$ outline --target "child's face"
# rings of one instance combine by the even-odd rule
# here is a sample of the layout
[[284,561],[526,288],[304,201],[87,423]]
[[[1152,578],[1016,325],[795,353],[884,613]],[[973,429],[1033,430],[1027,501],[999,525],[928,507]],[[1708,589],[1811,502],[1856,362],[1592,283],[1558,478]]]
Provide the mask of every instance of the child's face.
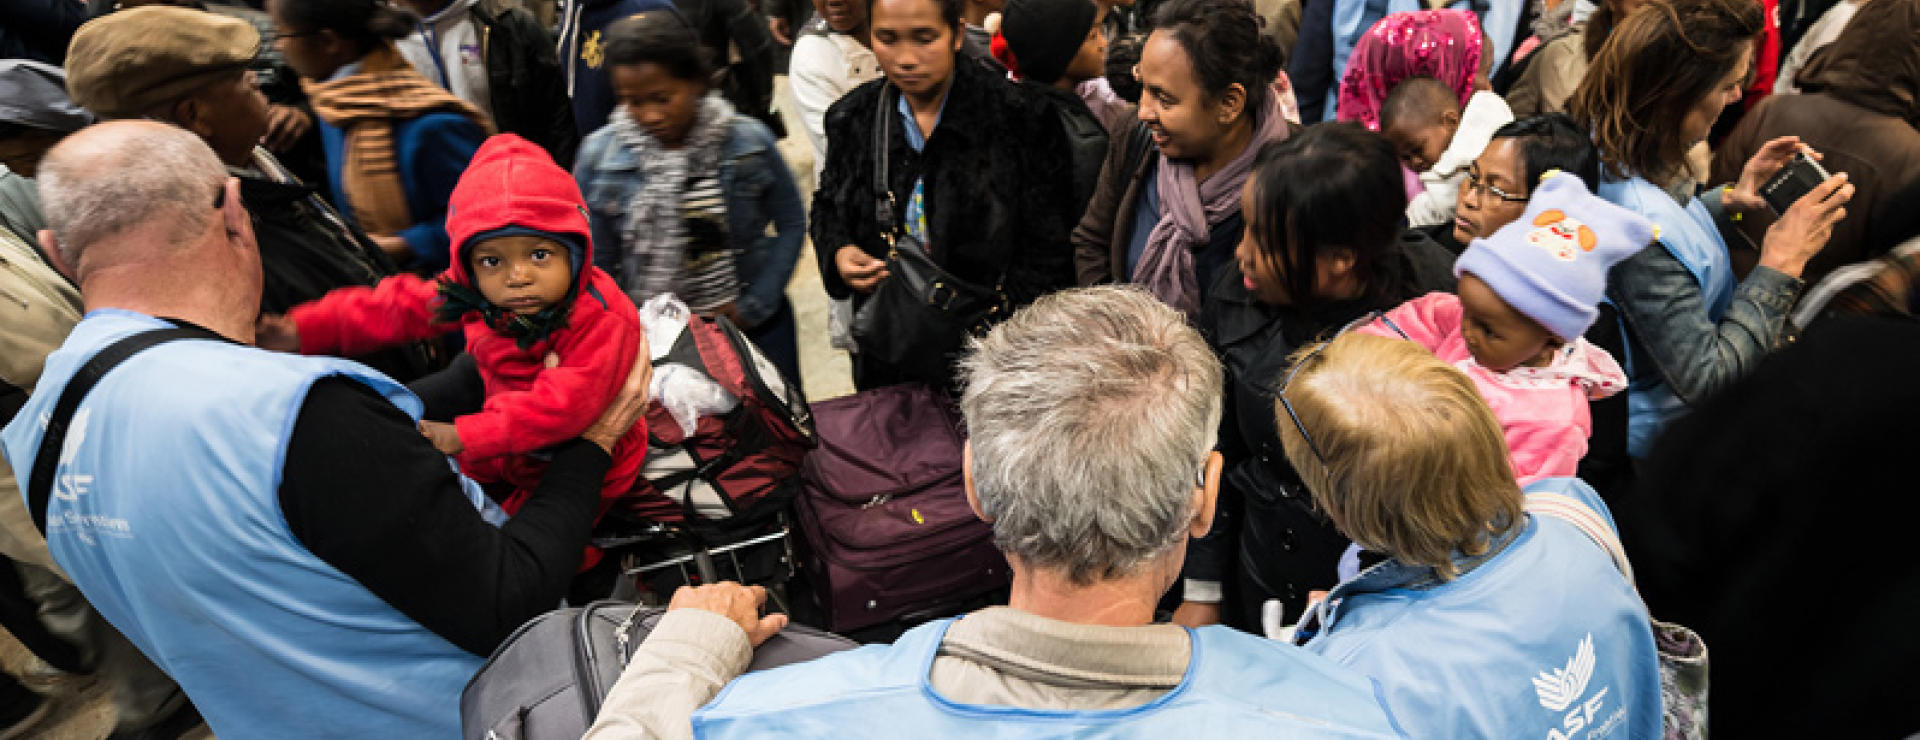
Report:
[[566,296],[573,280],[571,257],[566,247],[552,240],[532,235],[514,235],[483,240],[470,249],[469,262],[476,286],[490,303],[520,315],[533,315],[556,304]]
[[1104,75],[1107,53],[1107,42],[1104,30],[1104,20],[1107,10],[1106,6],[1101,5],[1097,7],[1095,20],[1075,57],[1070,61],[1064,76],[1066,80],[1075,85]]
[[1551,364],[1554,353],[1565,343],[1531,318],[1515,310],[1478,277],[1470,273],[1460,275],[1457,292],[1464,310],[1462,331],[1471,354],[1480,365],[1496,372],[1503,372],[1518,366],[1543,367]]
[[1423,124],[1397,121],[1383,122],[1380,132],[1394,147],[1404,164],[1415,173],[1424,173],[1434,166],[1450,144],[1459,123],[1459,114],[1449,112],[1435,119],[1430,119]]

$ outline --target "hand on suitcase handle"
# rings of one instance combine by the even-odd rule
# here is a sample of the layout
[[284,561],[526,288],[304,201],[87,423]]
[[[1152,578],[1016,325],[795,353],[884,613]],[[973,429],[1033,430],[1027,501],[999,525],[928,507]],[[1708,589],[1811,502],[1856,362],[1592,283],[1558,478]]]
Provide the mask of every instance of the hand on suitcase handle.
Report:
[[758,647],[787,625],[788,619],[784,614],[760,615],[768,595],[762,586],[743,586],[737,582],[723,581],[694,587],[684,586],[675,592],[667,607],[669,611],[681,609],[698,609],[723,616],[741,627],[754,647]]

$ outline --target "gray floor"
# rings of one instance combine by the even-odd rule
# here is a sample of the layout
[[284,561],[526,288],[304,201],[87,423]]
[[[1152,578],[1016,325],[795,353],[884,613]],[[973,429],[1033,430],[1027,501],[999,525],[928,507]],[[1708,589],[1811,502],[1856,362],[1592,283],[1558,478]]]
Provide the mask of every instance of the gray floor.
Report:
[[[810,400],[816,401],[853,393],[847,353],[830,348],[826,341],[826,302],[811,246],[800,257],[787,291],[798,319],[804,391]],[[49,692],[57,702],[50,717],[23,737],[45,740],[99,740],[111,731],[112,713],[106,697],[104,684],[93,682],[79,687],[70,686]],[[802,194],[811,194],[813,157],[802,124],[792,110],[791,95],[784,76],[776,80],[777,104],[784,114],[791,135],[780,143],[780,149],[797,177]],[[31,659],[21,645],[5,632],[0,630],[0,669],[15,675]],[[187,736],[194,740],[212,738],[211,733],[201,730]]]

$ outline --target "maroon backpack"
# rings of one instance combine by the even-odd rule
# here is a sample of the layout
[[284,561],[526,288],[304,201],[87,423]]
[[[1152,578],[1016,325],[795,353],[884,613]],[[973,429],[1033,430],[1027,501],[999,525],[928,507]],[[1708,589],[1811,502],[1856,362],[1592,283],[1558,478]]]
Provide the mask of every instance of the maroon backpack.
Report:
[[684,430],[657,398],[646,411],[650,447],[638,482],[619,508],[622,514],[652,522],[685,522],[695,525],[736,525],[768,517],[784,509],[798,490],[797,473],[803,459],[817,444],[810,407],[796,381],[786,378],[731,321],[692,316],[669,352],[656,365],[680,364],[707,375],[741,403],[721,416],[700,416],[694,430]]

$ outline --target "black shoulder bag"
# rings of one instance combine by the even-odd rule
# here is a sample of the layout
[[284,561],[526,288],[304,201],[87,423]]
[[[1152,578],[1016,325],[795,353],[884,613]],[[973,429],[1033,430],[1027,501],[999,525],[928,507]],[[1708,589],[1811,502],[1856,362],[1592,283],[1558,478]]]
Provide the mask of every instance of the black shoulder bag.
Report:
[[50,416],[35,456],[27,490],[30,513],[36,526],[44,536],[47,529],[48,509],[59,458],[64,448],[72,419],[82,402],[101,378],[135,354],[162,343],[182,339],[225,339],[207,329],[187,325],[138,333],[119,340],[101,350],[79,368],[65,386]]
[[968,334],[982,332],[1011,312],[1011,306],[1004,290],[1006,270],[992,287],[959,280],[936,263],[923,243],[903,230],[895,217],[895,202],[888,179],[889,122],[892,112],[889,84],[878,98],[874,129],[875,221],[889,248],[887,268],[890,274],[856,312],[852,329],[860,352],[919,379],[944,382],[949,375],[950,357]]

